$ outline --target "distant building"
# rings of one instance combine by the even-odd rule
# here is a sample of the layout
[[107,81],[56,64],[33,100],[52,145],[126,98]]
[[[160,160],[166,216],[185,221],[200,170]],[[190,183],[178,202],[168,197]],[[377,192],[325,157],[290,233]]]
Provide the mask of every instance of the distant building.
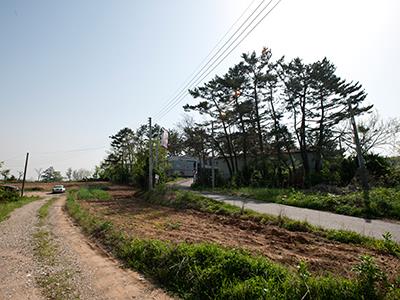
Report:
[[198,159],[188,156],[173,156],[168,158],[168,161],[170,165],[170,169],[168,171],[168,175],[171,176],[192,177],[194,176],[197,170],[198,166]]
[[[220,176],[225,180],[230,180],[230,174],[228,165],[226,161],[223,157],[216,157],[214,160],[214,166],[218,171]],[[301,155],[300,151],[296,150],[291,153],[296,168],[301,168],[302,161],[301,159]],[[309,162],[312,171],[315,164],[315,152],[309,151],[307,155]],[[244,165],[243,157],[239,155],[237,158],[237,167],[239,171],[243,170],[245,163]],[[211,163],[211,158],[207,158],[204,162],[203,167],[207,169],[211,169],[212,161]],[[285,158],[288,165],[292,164],[291,163],[287,154],[284,153]],[[273,160],[277,158],[273,156],[269,156],[269,160]],[[249,159],[249,163],[251,164],[251,159]]]

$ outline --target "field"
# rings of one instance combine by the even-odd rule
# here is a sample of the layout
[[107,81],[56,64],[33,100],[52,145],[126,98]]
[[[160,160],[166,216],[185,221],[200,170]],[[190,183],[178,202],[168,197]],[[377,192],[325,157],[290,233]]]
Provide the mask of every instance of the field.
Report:
[[80,205],[91,214],[111,223],[116,230],[129,236],[148,239],[154,239],[176,243],[186,242],[192,244],[204,242],[213,243],[230,248],[246,249],[255,255],[260,254],[291,269],[295,270],[300,261],[306,261],[310,270],[315,275],[335,274],[350,278],[356,274],[351,270],[359,261],[361,255],[367,254],[374,257],[377,264],[383,270],[393,279],[400,273],[400,260],[395,256],[360,246],[335,242],[312,233],[290,231],[278,226],[269,224],[261,224],[250,219],[242,219],[227,215],[208,213],[192,209],[178,209],[150,203],[137,195],[134,190],[127,187],[113,187],[108,187],[108,192],[111,196],[112,200],[104,200],[88,199],[84,201],[80,201]]

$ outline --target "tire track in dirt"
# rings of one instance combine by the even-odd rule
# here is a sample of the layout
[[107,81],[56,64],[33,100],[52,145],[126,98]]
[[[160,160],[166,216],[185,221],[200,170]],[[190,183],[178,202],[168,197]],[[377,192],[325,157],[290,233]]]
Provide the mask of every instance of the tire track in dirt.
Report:
[[72,221],[63,209],[67,197],[61,196],[50,209],[48,222],[60,248],[63,249],[62,255],[65,255],[67,260],[74,262],[75,266],[78,266],[79,272],[80,282],[79,286],[81,299],[161,299],[173,299],[164,292],[164,291],[150,283],[137,273],[128,269],[123,269],[118,261],[110,257],[102,250],[93,244],[82,234],[80,229],[74,225]]
[[38,200],[25,205],[13,211],[8,219],[0,223],[0,299],[21,299],[36,300],[43,299],[40,290],[35,281],[36,265],[34,260],[32,236],[36,229],[36,225],[38,221],[37,212],[45,200]]

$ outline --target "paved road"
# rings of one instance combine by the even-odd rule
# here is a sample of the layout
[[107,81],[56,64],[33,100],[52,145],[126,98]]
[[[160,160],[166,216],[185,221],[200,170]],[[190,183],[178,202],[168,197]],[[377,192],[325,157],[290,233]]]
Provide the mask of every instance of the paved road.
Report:
[[[400,243],[400,223],[390,222],[378,220],[368,220],[361,218],[342,215],[321,211],[284,205],[272,203],[266,203],[251,199],[245,199],[240,197],[224,195],[206,192],[201,193],[207,197],[220,201],[242,207],[244,201],[246,208],[259,212],[277,216],[280,215],[285,216],[291,219],[301,221],[307,221],[308,223],[328,229],[341,229],[354,231],[363,235],[370,236],[376,238],[382,238],[383,233],[390,232],[392,235],[394,240]],[[192,179],[187,179],[175,184],[187,189],[190,185]]]
[[354,231],[367,236],[378,238],[382,238],[382,234],[389,232],[393,235],[393,239],[400,243],[400,224],[398,223],[376,220],[370,220],[315,210],[284,205],[272,203],[265,203],[255,200],[245,199],[238,197],[207,193],[201,193],[205,196],[220,201],[242,207],[244,201],[245,207],[258,212],[265,213],[277,216],[280,215],[285,216],[291,219],[302,221],[306,221],[311,224],[329,229],[341,229]]

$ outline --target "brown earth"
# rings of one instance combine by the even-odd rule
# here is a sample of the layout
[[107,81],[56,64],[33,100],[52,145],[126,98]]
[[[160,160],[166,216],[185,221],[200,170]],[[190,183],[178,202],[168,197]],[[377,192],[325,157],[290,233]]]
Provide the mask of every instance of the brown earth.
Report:
[[357,264],[361,255],[368,254],[374,257],[378,265],[388,274],[390,278],[394,278],[400,274],[400,260],[390,255],[380,253],[363,247],[330,241],[313,234],[301,232],[292,232],[274,225],[265,225],[249,220],[243,220],[232,217],[205,213],[193,210],[181,210],[150,204],[136,197],[134,191],[126,187],[111,187],[110,192],[113,197],[113,201],[81,201],[83,207],[107,220],[111,221],[118,229],[132,236],[143,238],[158,239],[166,241],[195,243],[202,242],[210,242],[233,248],[244,248],[255,254],[261,254],[272,260],[283,264],[292,268],[296,267],[300,260],[304,260],[308,262],[311,272],[320,275],[330,273],[350,277],[355,276],[351,270],[353,266]]
[[[25,190],[28,192],[33,190],[34,191],[41,191],[46,192],[46,191],[50,192],[52,189],[54,185],[64,185],[65,188],[68,189],[78,188],[82,186],[94,185],[97,186],[99,185],[104,186],[110,186],[111,184],[107,182],[84,182],[70,181],[66,181],[64,182],[26,182],[25,185]],[[17,186],[19,188],[23,187],[21,182],[10,182],[12,183],[7,182],[8,186],[9,185]]]

